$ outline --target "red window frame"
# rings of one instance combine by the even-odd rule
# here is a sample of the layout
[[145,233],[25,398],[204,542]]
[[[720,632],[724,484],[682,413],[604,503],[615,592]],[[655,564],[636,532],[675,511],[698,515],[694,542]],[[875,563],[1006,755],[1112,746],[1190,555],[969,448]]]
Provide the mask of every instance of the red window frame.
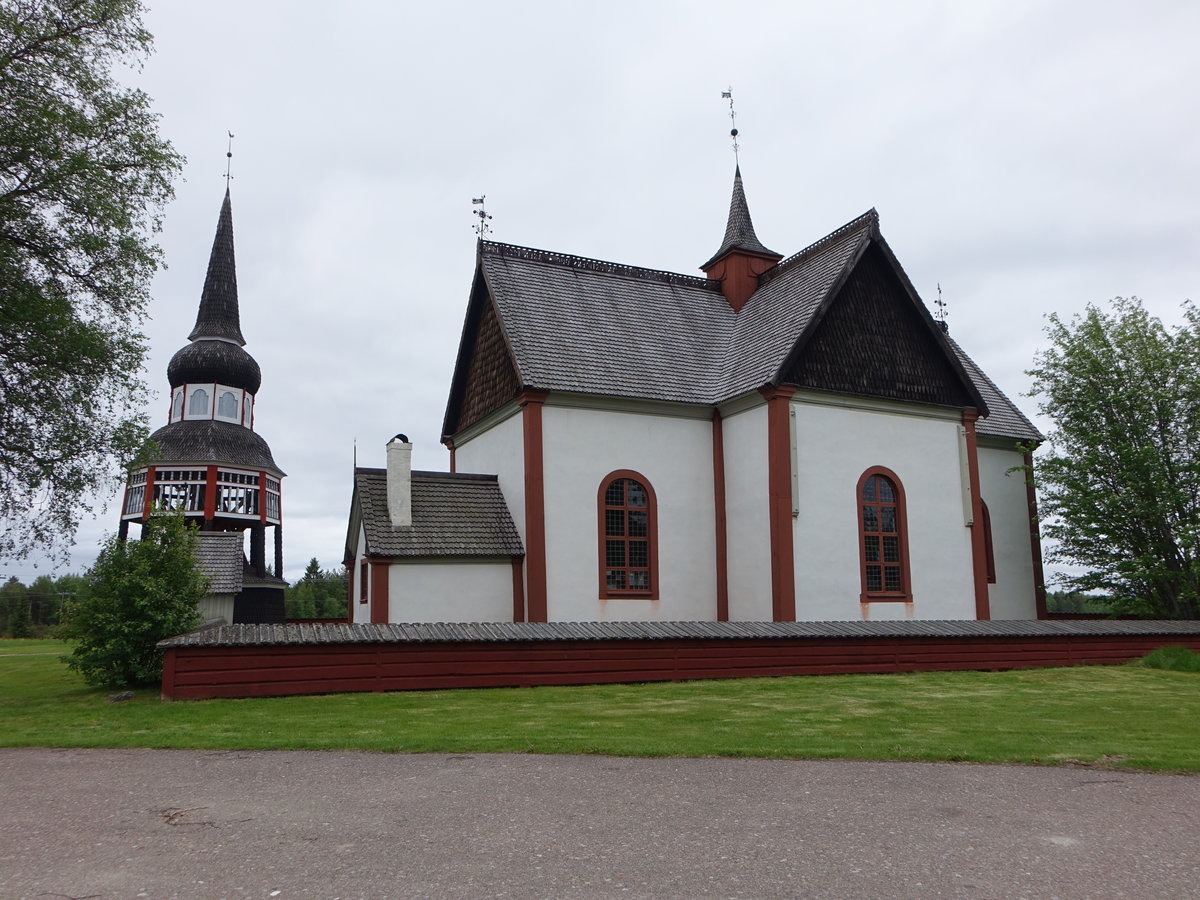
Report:
[[[912,598],[910,579],[906,507],[903,485],[892,470],[877,466],[867,469],[858,481],[855,494],[859,525],[858,536],[861,587],[860,602],[910,602]],[[890,483],[892,500],[886,500],[878,479]],[[888,553],[886,538],[895,538],[895,552]],[[886,529],[887,521],[894,518],[893,529]],[[888,572],[896,572],[896,577],[889,579]],[[889,581],[896,587],[887,588]],[[872,577],[878,573],[878,581]]]
[[994,584],[997,580],[990,513],[986,503],[981,500],[982,522],[984,533],[985,556],[987,583]]
[[[657,498],[651,483],[640,473],[630,470],[616,470],[602,480],[597,494],[598,524],[598,561],[599,593],[600,599],[632,598],[659,599],[657,520]],[[633,481],[644,489],[646,502],[644,507],[631,503],[629,485],[623,486],[621,504],[610,503],[609,490],[618,481]],[[608,573],[623,573],[624,587],[610,586]],[[645,586],[628,587],[631,577],[644,581]],[[644,529],[634,519],[645,512],[644,534],[637,533]],[[620,544],[621,564],[609,556],[618,552]]]

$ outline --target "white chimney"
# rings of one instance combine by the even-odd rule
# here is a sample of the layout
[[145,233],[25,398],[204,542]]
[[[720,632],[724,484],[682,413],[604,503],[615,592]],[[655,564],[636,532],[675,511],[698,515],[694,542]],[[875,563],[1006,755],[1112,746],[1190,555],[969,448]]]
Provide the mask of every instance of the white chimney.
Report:
[[411,461],[412,445],[404,434],[397,434],[387,445],[387,496],[389,517],[393,528],[412,528]]

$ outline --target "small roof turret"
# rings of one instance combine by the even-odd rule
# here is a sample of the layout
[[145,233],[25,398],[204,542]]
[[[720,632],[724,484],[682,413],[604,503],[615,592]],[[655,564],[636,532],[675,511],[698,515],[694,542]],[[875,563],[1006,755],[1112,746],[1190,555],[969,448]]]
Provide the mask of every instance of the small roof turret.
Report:
[[187,338],[191,341],[202,339],[226,340],[242,346],[246,343],[240,328],[230,193],[227,187],[220,213],[217,230],[212,248],[195,326]]
[[757,238],[749,211],[739,166],[735,170],[735,176],[727,226],[723,242],[717,252],[704,264],[699,267],[705,271],[721,257],[734,250],[739,250],[780,259],[782,255],[764,246]]

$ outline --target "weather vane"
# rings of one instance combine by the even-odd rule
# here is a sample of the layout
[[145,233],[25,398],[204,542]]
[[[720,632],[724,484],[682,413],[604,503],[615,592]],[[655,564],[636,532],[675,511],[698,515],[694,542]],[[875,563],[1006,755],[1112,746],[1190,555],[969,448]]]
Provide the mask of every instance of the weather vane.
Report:
[[935,305],[937,308],[934,315],[936,320],[945,328],[946,326],[946,319],[948,315],[947,303],[942,299],[942,290],[939,281],[937,287],[938,296]]
[[732,147],[735,154],[735,164],[740,165],[739,152],[740,148],[737,139],[739,132],[736,126],[736,114],[732,94],[732,88],[731,86],[726,90],[721,92],[722,99],[729,99],[729,115],[732,125],[730,133],[732,140]]
[[232,140],[235,136],[231,131],[227,131],[228,136],[227,149],[227,167],[225,177],[227,184],[232,178],[231,172],[232,148]]
[[472,205],[479,208],[472,210],[474,215],[478,217],[479,221],[473,228],[480,239],[484,239],[492,230],[488,223],[493,218],[492,215],[487,213],[485,206],[486,195],[481,195],[476,198],[472,198]]

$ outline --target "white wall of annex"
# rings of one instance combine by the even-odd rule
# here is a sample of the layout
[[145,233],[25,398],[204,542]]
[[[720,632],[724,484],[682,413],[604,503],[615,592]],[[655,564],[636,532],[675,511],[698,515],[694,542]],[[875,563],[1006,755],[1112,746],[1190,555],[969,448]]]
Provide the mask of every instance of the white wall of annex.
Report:
[[989,585],[991,617],[995,619],[1036,619],[1036,598],[1034,588],[1033,559],[1030,541],[1030,514],[1024,472],[1007,472],[1015,466],[1024,465],[1023,455],[1017,451],[982,447],[978,450],[982,499],[987,503],[991,521],[996,582]]
[[[549,406],[543,409],[544,478],[547,558],[548,620],[555,621],[628,620],[714,620],[716,616],[715,538],[711,422],[706,420]],[[659,600],[599,600],[598,490],[604,477],[618,469],[634,470],[648,479],[657,499]]]
[[389,621],[414,623],[447,622],[511,622],[513,610],[512,571],[510,560],[496,561],[457,560],[452,562],[394,562],[389,568]]
[[767,408],[765,404],[727,417],[722,421],[726,498],[729,616],[731,621],[770,621],[772,617],[772,600],[768,471]]
[[500,489],[506,501],[518,532],[524,542],[525,536],[524,482],[524,452],[522,412],[513,415],[455,449],[455,470],[461,473],[497,475]]
[[895,472],[904,489],[907,510],[908,552],[913,604],[878,602],[869,604],[869,618],[973,619],[975,615],[970,530],[965,524],[958,422],[851,408],[830,407],[793,401],[796,418],[799,513],[793,532],[796,581],[796,615],[798,620],[853,620],[862,618],[857,482],[865,470],[876,465]]
[[360,525],[359,529],[354,561],[349,575],[352,585],[349,602],[351,607],[351,621],[355,623],[370,623],[370,603],[360,602],[360,598],[364,596],[362,589],[362,563],[365,557],[366,549],[365,529]]

